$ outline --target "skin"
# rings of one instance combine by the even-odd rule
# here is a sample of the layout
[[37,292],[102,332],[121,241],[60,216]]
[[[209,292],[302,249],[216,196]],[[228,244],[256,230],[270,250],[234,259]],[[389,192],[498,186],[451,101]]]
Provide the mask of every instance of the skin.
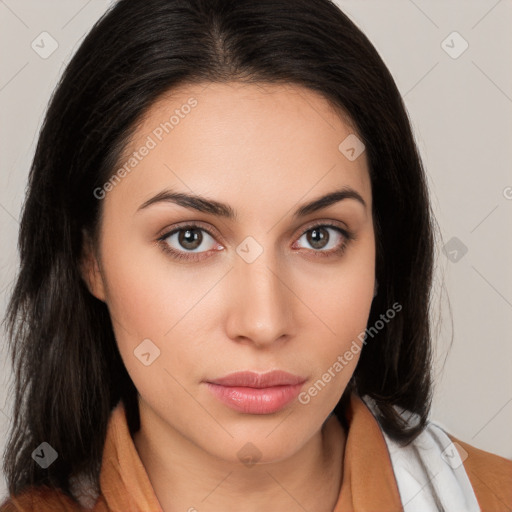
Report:
[[[141,146],[155,129],[193,96],[198,104],[104,198],[98,246],[85,245],[83,275],[92,293],[108,305],[122,359],[139,393],[141,427],[133,440],[164,511],[287,510],[333,511],[340,490],[346,433],[332,411],[356,368],[358,353],[305,405],[296,400],[273,414],[247,414],[232,410],[210,393],[203,381],[245,369],[263,373],[277,368],[307,378],[302,389],[307,391],[348,349],[367,324],[375,283],[375,248],[370,177],[365,153],[350,162],[337,147],[354,130],[320,94],[294,85],[232,84],[197,84],[170,91],[149,109],[126,150],[127,156]],[[213,238],[202,230],[203,240],[195,252],[201,260],[175,260],[156,240],[176,227],[194,221],[212,232]],[[166,188],[226,203],[238,213],[235,221],[163,201],[139,210],[144,203]],[[349,197],[299,219],[292,216],[300,205],[347,186],[358,192],[367,206]],[[342,254],[318,255],[342,245],[346,237],[329,227],[327,248],[315,247],[310,228],[330,221],[354,234]],[[161,354],[147,367],[133,354],[143,339],[151,339]],[[250,264],[235,251],[249,235],[262,247],[262,253]],[[252,466],[242,463],[236,453],[249,442],[258,450],[260,459]],[[166,243],[187,255],[193,252],[173,235]]]

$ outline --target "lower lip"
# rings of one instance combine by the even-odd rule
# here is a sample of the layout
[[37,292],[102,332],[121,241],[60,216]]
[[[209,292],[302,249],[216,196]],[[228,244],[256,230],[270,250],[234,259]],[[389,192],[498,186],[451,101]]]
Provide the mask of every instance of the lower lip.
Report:
[[218,399],[229,407],[237,411],[250,414],[269,414],[277,412],[296,399],[303,384],[277,386],[266,388],[234,387],[223,386],[210,383],[206,383],[209,389]]

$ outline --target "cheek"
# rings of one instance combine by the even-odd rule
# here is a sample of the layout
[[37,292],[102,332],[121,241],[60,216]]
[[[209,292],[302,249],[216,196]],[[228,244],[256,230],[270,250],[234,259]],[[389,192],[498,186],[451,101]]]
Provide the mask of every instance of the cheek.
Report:
[[[129,259],[126,254],[116,254],[112,251],[110,260],[105,260],[105,271],[108,276],[107,285],[107,301],[119,350],[125,367],[140,395],[154,400],[160,410],[167,410],[170,403],[185,408],[190,407],[190,397],[184,393],[179,384],[183,381],[183,368],[188,368],[190,374],[197,365],[197,354],[201,352],[198,344],[201,337],[195,333],[196,324],[191,324],[189,320],[194,315],[186,314],[205,292],[189,286],[184,281],[183,272],[179,274],[166,265],[158,266],[147,260],[143,254],[138,256],[134,251]],[[184,338],[187,343],[176,343]]]
[[107,302],[111,313],[122,329],[133,338],[144,338],[148,337],[163,338],[173,327],[200,299],[207,289],[209,278],[191,279],[191,273],[169,263],[159,249],[151,244],[144,245],[136,242],[123,243],[122,250],[114,244],[105,244],[104,257]]
[[[120,250],[119,245],[105,243],[103,263],[105,272],[107,301],[119,350],[127,370],[141,394],[154,392],[155,388],[169,390],[169,383],[174,384],[173,375],[181,382],[184,374],[189,380],[196,380],[202,376],[198,362],[205,350],[205,340],[210,339],[208,322],[215,324],[220,310],[205,312],[204,308],[209,298],[208,293],[220,279],[224,270],[196,273],[169,263],[165,255],[152,245],[145,247],[129,241]],[[148,367],[143,363],[152,361]],[[149,352],[145,358],[140,356]]]
[[342,349],[344,345],[366,328],[374,293],[375,277],[375,249],[373,237],[373,230],[359,239],[351,250],[349,249],[338,265],[332,267],[326,271],[322,269],[319,274],[311,276],[311,272],[303,273],[310,279],[300,278],[300,296],[306,298],[305,302],[312,305],[312,309],[323,325],[325,334],[330,333],[329,339],[333,342],[328,344],[334,349]]
[[[330,273],[329,278],[322,277],[323,286],[310,286],[305,280],[302,285],[302,296],[307,297],[317,318],[314,322],[318,331],[318,344],[313,347],[304,345],[302,350],[308,354],[314,370],[313,386],[305,390],[304,404],[311,402],[320,407],[319,402],[323,401],[326,408],[333,407],[344,390],[356,367],[364,346],[365,333],[374,293],[375,274],[374,269],[375,257],[373,240],[371,233],[358,247],[357,251],[347,253],[347,257],[336,270]],[[312,399],[321,394],[322,398]],[[307,331],[307,325],[302,327]]]

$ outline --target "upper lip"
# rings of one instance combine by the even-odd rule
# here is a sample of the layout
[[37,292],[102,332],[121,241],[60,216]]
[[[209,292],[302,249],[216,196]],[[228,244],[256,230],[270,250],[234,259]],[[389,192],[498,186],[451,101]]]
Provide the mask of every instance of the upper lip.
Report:
[[302,377],[280,370],[274,370],[266,373],[260,373],[249,371],[243,371],[232,373],[220,378],[208,381],[209,383],[229,387],[240,387],[263,388],[288,385],[295,385],[303,383],[306,379]]

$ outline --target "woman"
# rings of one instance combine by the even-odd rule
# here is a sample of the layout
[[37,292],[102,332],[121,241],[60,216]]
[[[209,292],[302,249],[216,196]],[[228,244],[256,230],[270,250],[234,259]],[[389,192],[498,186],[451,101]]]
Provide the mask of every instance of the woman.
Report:
[[512,462],[462,443],[428,420],[431,397],[431,343],[429,313],[434,237],[425,177],[401,98],[390,74],[370,42],[336,6],[327,0],[230,1],[226,0],[122,0],[94,26],[68,66],[50,104],[34,158],[20,233],[21,269],[9,308],[10,340],[17,375],[14,423],[4,465],[11,495],[0,510],[189,511],[314,510],[318,512],[358,510],[509,510]]

